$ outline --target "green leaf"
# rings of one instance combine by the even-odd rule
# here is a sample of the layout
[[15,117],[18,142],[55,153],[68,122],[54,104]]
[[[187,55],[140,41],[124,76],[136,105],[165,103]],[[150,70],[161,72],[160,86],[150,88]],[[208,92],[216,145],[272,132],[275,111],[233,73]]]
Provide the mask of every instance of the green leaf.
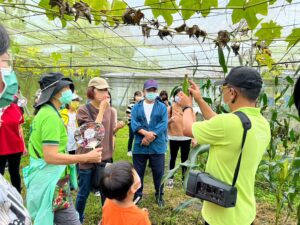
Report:
[[286,114],[290,117],[293,118],[299,122],[300,122],[300,117],[292,114]]
[[[204,17],[208,16],[212,7],[217,8],[218,6],[218,0],[181,0],[179,4],[181,7],[181,13],[183,17],[184,20],[188,20],[191,16],[195,14],[196,11],[201,12],[201,15]],[[187,9],[194,9],[194,11],[188,10],[184,10]]]
[[219,45],[218,47],[218,51],[219,63],[222,67],[223,69],[223,71],[226,75],[227,71],[227,66],[226,64],[224,55],[223,50]]
[[258,43],[262,42],[260,41],[265,41],[265,44],[268,46],[272,43],[273,39],[282,37],[281,36],[281,33],[282,27],[271,20],[269,23],[261,23],[261,29],[258,30],[255,34],[259,39]]
[[293,32],[285,39],[286,43],[287,41],[288,43],[287,49],[288,49],[293,46],[297,44],[300,40],[300,28],[295,28],[291,31]]
[[174,93],[180,86],[176,85],[178,86],[176,86],[172,89],[170,93],[170,97],[173,97]]
[[145,0],[145,1],[144,5],[152,8],[152,12],[155,18],[159,17],[157,16],[161,16],[165,19],[166,23],[170,26],[171,25],[173,21],[173,16],[171,15],[178,12],[178,7],[176,1],[177,0],[167,0],[169,1],[161,0]]
[[199,202],[200,204],[200,200],[196,198],[193,198],[189,199],[181,203],[172,211],[172,215],[174,215],[186,208],[187,208],[193,204],[195,202]]
[[98,11],[103,11],[110,10],[110,4],[108,0],[86,0],[83,2],[85,2],[89,5],[91,9]]
[[209,104],[212,104],[212,99],[208,97],[203,97],[203,100]]
[[174,176],[174,175],[176,172],[180,167],[180,165],[177,165],[176,167],[169,171],[167,172],[169,173],[165,173],[161,181],[161,185],[162,185],[169,179],[173,176]]
[[294,84],[294,80],[289,76],[286,77],[287,82],[291,84],[292,86]]
[[289,108],[293,106],[294,104],[294,96],[292,96],[294,95],[290,96],[288,103]]
[[232,16],[232,20],[233,24],[237,24],[240,20],[245,19],[247,22],[248,26],[250,29],[254,29],[262,19],[257,19],[257,14],[266,15],[267,15],[268,11],[268,3],[264,0],[248,0],[250,1],[244,0],[230,0],[230,1],[227,6],[229,8],[239,7],[243,7],[246,9],[233,9]]
[[209,147],[211,146],[208,145],[199,145],[191,149],[191,152],[189,154],[189,159],[191,163],[191,164],[195,165],[197,160],[198,155],[201,154],[202,154],[209,151]]
[[108,19],[107,20],[112,27],[115,23],[115,21],[113,19],[114,17],[117,18],[123,15],[126,10],[127,4],[122,0],[113,0],[111,8],[111,11],[110,11],[106,14],[110,16],[106,18]]

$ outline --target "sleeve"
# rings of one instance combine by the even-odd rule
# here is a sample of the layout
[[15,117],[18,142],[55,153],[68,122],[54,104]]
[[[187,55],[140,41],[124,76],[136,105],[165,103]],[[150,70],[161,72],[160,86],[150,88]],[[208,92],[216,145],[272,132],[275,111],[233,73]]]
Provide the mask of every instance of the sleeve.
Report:
[[200,145],[201,144],[212,144],[217,145],[220,141],[224,140],[225,134],[224,129],[223,116],[221,115],[217,115],[208,120],[200,122],[195,122],[192,126],[192,132],[194,137]]
[[80,126],[85,123],[90,122],[94,122],[90,117],[90,116],[85,106],[83,106],[79,108],[76,115],[77,122],[78,126]]
[[42,144],[45,145],[59,145],[60,139],[60,135],[61,135],[59,127],[60,124],[58,123],[62,123],[60,118],[56,115],[51,115],[44,120],[41,125],[41,134]]
[[140,106],[136,104],[132,109],[131,114],[131,127],[134,133],[135,133],[141,129],[143,129],[144,128],[140,122],[139,122],[137,118],[138,118],[138,106]]
[[160,109],[161,109],[161,113],[162,117],[161,121],[156,125],[153,131],[157,134],[156,135],[160,136],[162,133],[166,132],[166,131],[168,127],[168,115],[167,108],[164,104]]

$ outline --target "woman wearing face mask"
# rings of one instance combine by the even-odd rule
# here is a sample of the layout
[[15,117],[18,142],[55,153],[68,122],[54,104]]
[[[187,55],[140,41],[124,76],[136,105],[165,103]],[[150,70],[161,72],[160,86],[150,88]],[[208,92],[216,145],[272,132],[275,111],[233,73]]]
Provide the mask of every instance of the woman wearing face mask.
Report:
[[65,224],[72,225],[80,225],[80,224],[70,193],[70,185],[75,188],[77,187],[77,180],[75,163],[97,163],[101,161],[101,149],[97,148],[83,155],[69,155],[66,150],[68,141],[67,132],[62,119],[58,111],[62,104],[68,104],[72,101],[74,86],[71,79],[65,78],[61,73],[50,73],[42,76],[39,82],[41,90],[41,94],[37,102],[36,106],[39,110],[31,125],[31,132],[29,142],[29,148],[30,162],[29,166],[23,169],[24,178],[24,182],[27,188],[27,207],[36,225],[61,225]]
[[[102,163],[98,166],[105,168],[106,164],[112,162],[113,152],[113,144],[114,130],[116,126],[116,121],[114,112],[110,106],[110,101],[108,92],[109,86],[106,80],[102,78],[96,77],[89,81],[87,92],[87,96],[89,100],[89,103],[80,107],[77,112],[77,120],[78,126],[82,125],[89,122],[101,122],[105,129],[105,135],[103,141],[101,142],[102,152]],[[90,193],[93,189],[92,184],[92,178],[95,171],[95,165],[90,163],[79,163],[79,190],[76,201],[76,208],[79,214],[80,222],[83,223],[84,217],[84,213],[86,202]],[[80,147],[76,150],[76,154],[81,154],[86,152],[86,149]],[[101,195],[102,206],[105,200],[105,196]]]
[[[175,166],[177,155],[180,147],[181,155],[181,163],[185,162],[188,158],[188,157],[190,150],[191,142],[191,138],[189,137],[185,137],[183,134],[183,112],[181,106],[177,103],[179,102],[179,98],[177,94],[183,89],[179,88],[173,93],[174,103],[169,107],[168,108],[168,115],[169,119],[168,124],[168,134],[170,146],[170,157],[169,170],[172,170]],[[173,188],[174,184],[174,181],[172,176],[168,181],[167,186],[169,188]],[[186,167],[182,167],[182,182],[184,179],[184,174],[186,170]]]
[[73,97],[71,103],[66,105],[65,108],[65,109],[60,110],[60,113],[65,125],[67,129],[68,135],[68,142],[67,149],[69,154],[75,154],[75,152],[77,148],[76,142],[74,138],[74,133],[77,127],[76,116],[77,111],[79,107],[80,102],[80,98],[77,94],[73,94]]

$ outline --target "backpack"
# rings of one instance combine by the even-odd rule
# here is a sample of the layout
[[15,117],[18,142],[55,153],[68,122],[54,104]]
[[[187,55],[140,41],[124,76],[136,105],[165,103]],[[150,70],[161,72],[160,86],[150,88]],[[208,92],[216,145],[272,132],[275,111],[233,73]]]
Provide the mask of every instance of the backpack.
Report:
[[21,196],[17,190],[10,184],[6,181],[2,175],[0,173],[0,224],[3,225],[30,225],[32,224],[30,216],[28,212],[24,206],[23,205],[23,201]]

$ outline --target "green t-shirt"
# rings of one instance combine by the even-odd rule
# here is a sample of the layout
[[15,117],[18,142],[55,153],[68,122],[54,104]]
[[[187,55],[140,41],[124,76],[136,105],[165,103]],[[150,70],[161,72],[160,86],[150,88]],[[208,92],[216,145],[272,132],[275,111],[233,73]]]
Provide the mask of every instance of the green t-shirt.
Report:
[[30,156],[35,157],[33,158],[38,158],[34,150],[35,149],[38,153],[41,158],[44,158],[42,149],[43,145],[58,145],[60,153],[66,153],[66,148],[68,141],[67,132],[62,120],[57,110],[52,106],[47,104],[42,106],[38,113],[33,120],[31,125],[31,129],[29,143],[28,147]]
[[[224,208],[204,200],[202,212],[204,218],[210,225],[248,225],[252,223],[256,216],[256,205],[254,191],[255,176],[258,166],[267,147],[270,141],[270,129],[269,124],[265,118],[260,114],[260,109],[248,107],[238,109],[248,116],[251,121],[252,127],[248,132],[244,146],[242,158],[238,177],[236,185],[238,192],[236,206],[232,208]],[[194,123],[192,127],[193,135],[200,144],[211,144],[210,148],[209,155],[206,167],[206,171],[215,177],[229,184],[232,183],[234,172],[241,149],[243,129],[242,124],[238,116],[232,113],[216,115],[209,120],[201,122]]]

